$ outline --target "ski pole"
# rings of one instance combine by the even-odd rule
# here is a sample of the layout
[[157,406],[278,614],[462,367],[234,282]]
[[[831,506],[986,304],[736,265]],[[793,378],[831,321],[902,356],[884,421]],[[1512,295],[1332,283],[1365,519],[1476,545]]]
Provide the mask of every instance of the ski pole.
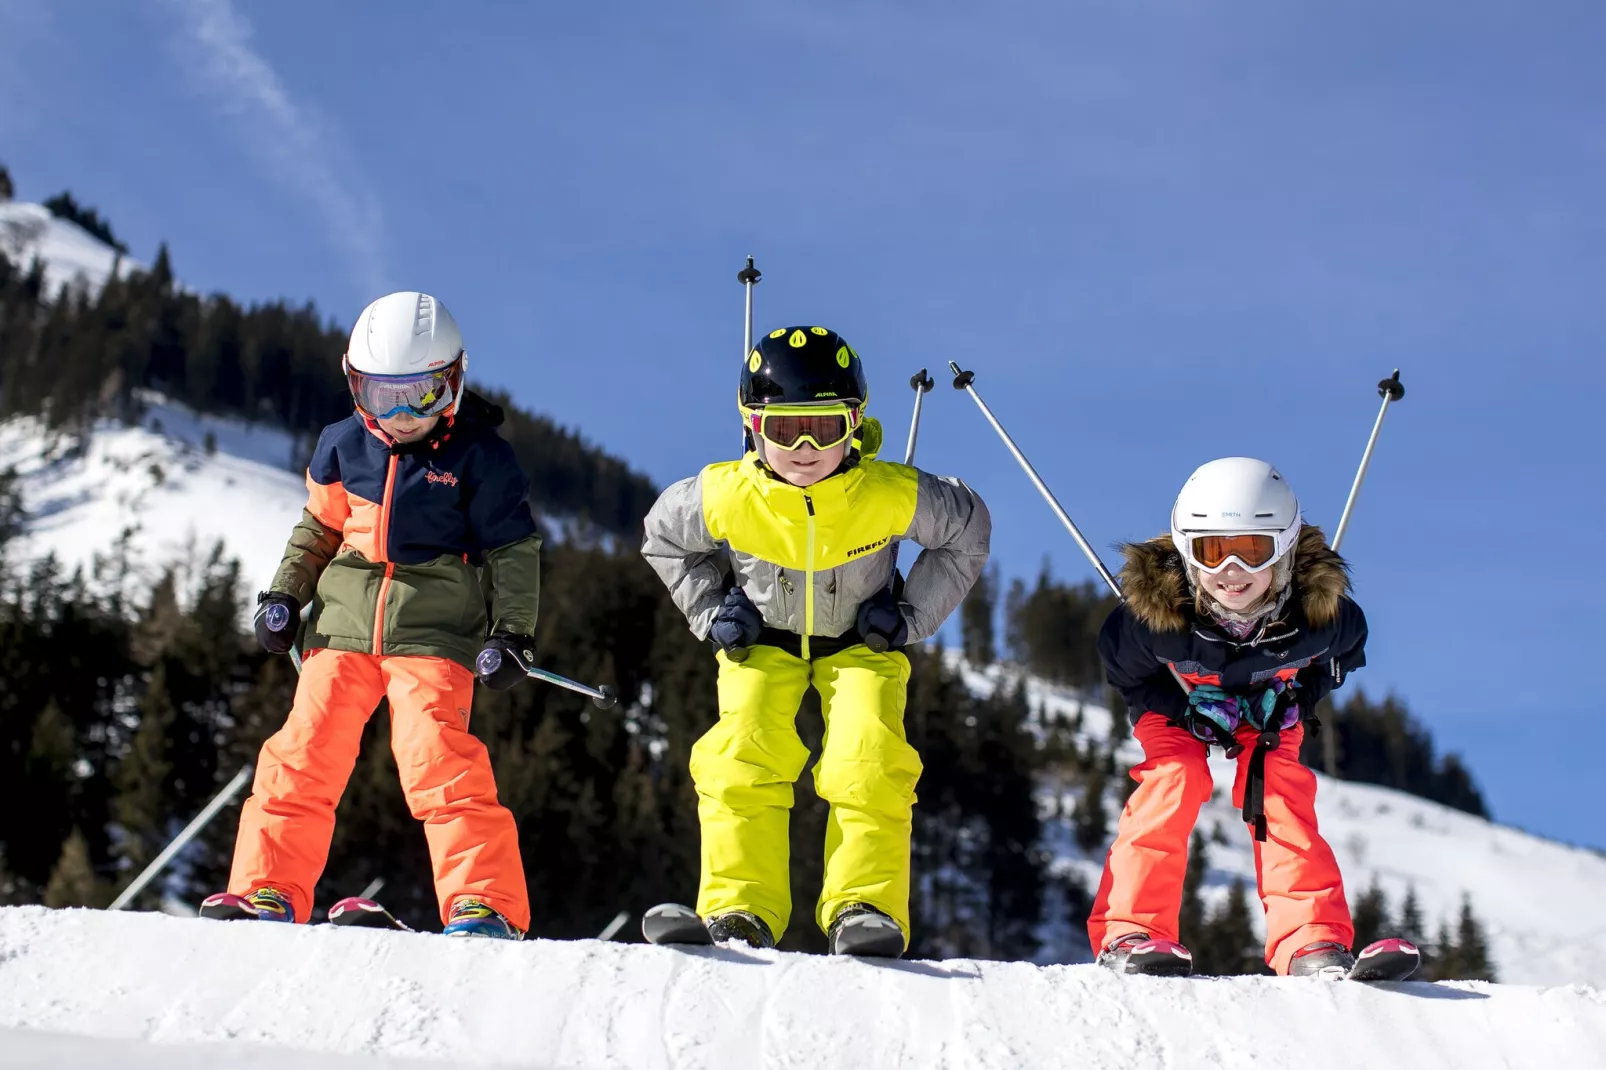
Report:
[[1369,464],[1390,404],[1402,399],[1405,391],[1399,377],[1399,370],[1395,369],[1392,376],[1379,382],[1377,390],[1383,401],[1367,444],[1359,467],[1331,544],[1332,549],[1337,552],[1346,533],[1352,512],[1368,470]]
[[949,366],[955,375],[954,388],[968,393],[1040,493],[1118,599],[1124,599],[1120,586],[1033,467],[973,386],[974,372],[961,370],[955,362],[950,361]]
[[[742,351],[742,360],[746,363],[753,348],[753,309],[754,289],[762,278],[762,274],[755,266],[753,256],[749,255],[744,268],[738,272],[737,279],[743,285],[745,293],[744,340],[744,347]],[[744,423],[742,446],[744,454],[748,447],[749,435]]]
[[251,779],[253,767],[247,763],[234,777],[206,806],[116,898],[107,909],[115,911],[125,909],[195,836],[199,834]]
[[[904,460],[904,465],[912,465],[915,454],[924,397],[936,385],[923,367],[909,382],[916,395]],[[882,653],[890,647],[887,638],[879,633],[872,633],[864,638],[865,645],[873,652]],[[892,588],[896,580],[900,539],[894,538],[891,542],[892,571],[888,581],[888,590]]]
[[754,288],[762,278],[762,273],[755,267],[754,256],[748,255],[745,266],[738,274],[738,280],[745,288],[744,346],[742,352],[742,356],[745,361],[752,349],[753,333],[753,306]]
[[[1390,404],[1403,398],[1404,388],[1399,377],[1399,369],[1395,369],[1391,377],[1378,382],[1377,390],[1383,400],[1331,544],[1332,549],[1337,552],[1344,538],[1377,441]],[[1337,728],[1336,723],[1322,734],[1323,766],[1328,776],[1338,777]]]
[[532,667],[525,670],[528,676],[592,698],[595,705],[600,709],[609,709],[617,704],[617,696],[606,684],[593,688],[548,671]]
[[904,459],[904,465],[912,465],[915,455],[924,395],[933,389],[935,384],[928,374],[927,369],[922,368],[916,375],[912,376],[909,382],[916,395]]
[[[762,280],[762,273],[755,267],[753,255],[746,256],[746,265],[737,275],[738,280],[745,288],[744,345],[742,357],[744,362],[748,360],[753,348],[753,299],[754,287]],[[749,655],[748,647],[736,646],[726,651],[727,658],[734,662],[740,663],[745,661]],[[744,425],[743,440],[743,453],[747,450],[749,442],[749,433]]]

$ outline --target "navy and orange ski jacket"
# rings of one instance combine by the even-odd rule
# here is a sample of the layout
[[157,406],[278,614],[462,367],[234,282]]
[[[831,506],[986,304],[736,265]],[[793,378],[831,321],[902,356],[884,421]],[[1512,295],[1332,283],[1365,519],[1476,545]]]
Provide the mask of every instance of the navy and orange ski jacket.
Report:
[[269,589],[314,604],[303,641],[305,649],[327,648],[375,654],[440,656],[471,668],[489,630],[532,635],[538,610],[540,537],[527,498],[528,483],[510,447],[494,430],[502,421],[502,410],[470,392],[456,415],[442,421],[429,439],[399,446],[358,413],[327,427],[321,434],[307,471],[308,502]]

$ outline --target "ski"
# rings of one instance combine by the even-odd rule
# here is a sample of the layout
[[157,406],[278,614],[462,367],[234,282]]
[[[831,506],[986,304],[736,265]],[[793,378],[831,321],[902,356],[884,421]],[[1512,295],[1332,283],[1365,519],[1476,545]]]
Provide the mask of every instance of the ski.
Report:
[[243,897],[227,893],[219,893],[209,896],[203,900],[198,911],[199,917],[212,920],[260,920],[259,910]]
[[1372,942],[1360,952],[1344,979],[1365,982],[1393,982],[1404,981],[1414,974],[1420,963],[1420,953],[1417,947],[1408,941],[1396,938],[1390,938]]
[[328,921],[336,926],[386,928],[409,932],[414,931],[377,902],[359,897],[346,897],[329,908],[327,914]]
[[1161,977],[1186,977],[1191,975],[1193,968],[1192,954],[1182,944],[1166,940],[1152,939],[1138,944],[1131,949],[1121,973]]
[[642,933],[646,940],[656,945],[698,945],[707,946],[713,943],[704,923],[694,910],[681,904],[667,903],[652,907],[643,914],[641,926]]

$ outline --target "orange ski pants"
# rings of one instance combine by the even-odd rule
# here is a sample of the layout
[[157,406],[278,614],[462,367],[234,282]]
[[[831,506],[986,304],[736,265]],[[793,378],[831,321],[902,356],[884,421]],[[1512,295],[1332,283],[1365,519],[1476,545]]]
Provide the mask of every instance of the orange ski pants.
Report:
[[457,897],[474,895],[522,929],[528,929],[530,913],[514,818],[498,801],[493,772],[485,745],[467,730],[475,678],[467,668],[441,657],[383,656],[319,648],[306,657],[291,712],[284,726],[262,746],[251,795],[243,806],[228,891],[241,895],[269,885],[290,896],[298,923],[310,920],[314,889],[327,860],[339,800],[356,763],[363,728],[382,697],[389,697],[394,758],[411,814],[423,823],[443,923]]
[[[1095,952],[1128,933],[1142,932],[1158,939],[1176,941],[1190,837],[1202,806],[1214,791],[1205,744],[1152,711],[1141,718],[1134,731],[1146,759],[1130,771],[1138,785],[1123,810],[1088,924],[1089,940]],[[1258,891],[1266,914],[1266,961],[1278,974],[1286,974],[1295,951],[1313,942],[1331,940],[1350,947],[1354,935],[1339,868],[1331,849],[1318,833],[1315,810],[1316,778],[1298,759],[1303,725],[1282,732],[1280,748],[1265,755],[1265,811],[1268,840],[1253,843]],[[1242,807],[1249,760],[1258,734],[1247,727],[1237,735],[1246,748],[1239,757],[1233,792],[1234,806]]]

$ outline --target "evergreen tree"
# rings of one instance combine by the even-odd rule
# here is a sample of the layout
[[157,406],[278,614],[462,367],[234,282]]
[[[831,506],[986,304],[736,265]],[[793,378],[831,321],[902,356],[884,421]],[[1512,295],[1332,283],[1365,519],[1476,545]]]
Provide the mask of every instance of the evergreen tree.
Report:
[[999,575],[996,563],[985,569],[962,603],[960,610],[962,649],[965,658],[971,665],[979,667],[991,664],[996,658],[995,618],[997,610]]
[[113,779],[117,794],[111,810],[119,828],[112,852],[123,863],[125,879],[131,879],[141,871],[165,844],[172,800],[168,779],[173,767],[169,759],[172,734],[178,715],[168,691],[165,666],[159,664],[152,674],[139,707],[138,722],[128,753],[119,764]]
[[1427,979],[1436,981],[1441,980],[1453,980],[1462,978],[1462,965],[1458,949],[1454,941],[1452,933],[1447,922],[1441,920],[1436,938],[1427,959]]
[[1473,913],[1470,895],[1464,892],[1456,930],[1456,963],[1459,978],[1466,980],[1480,980],[1493,982],[1497,979],[1489,952],[1487,937],[1482,924]]
[[1204,945],[1205,957],[1203,963],[1195,951],[1195,963],[1200,972],[1222,976],[1271,973],[1262,956],[1262,950],[1255,934],[1246,886],[1242,878],[1235,878],[1226,900],[1218,912],[1212,915]]
[[1191,837],[1179,915],[1179,939],[1195,956],[1195,962],[1199,962],[1199,951],[1208,941],[1208,917],[1202,893],[1208,862],[1208,847],[1202,834],[1196,829]]
[[1374,875],[1372,882],[1365,893],[1357,900],[1352,915],[1354,930],[1354,950],[1357,954],[1361,949],[1381,938],[1393,935],[1386,896]]
[[0,203],[12,200],[16,194],[13,180],[8,170],[4,165],[0,163]]
[[1104,797],[1107,786],[1107,779],[1102,762],[1094,761],[1084,780],[1083,790],[1075,810],[1072,823],[1075,842],[1084,854],[1090,857],[1097,857],[1107,843],[1109,819]]
[[1427,934],[1426,925],[1414,886],[1410,886],[1402,906],[1396,935],[1419,946],[1425,943]]
[[61,856],[53,870],[44,894],[44,904],[52,908],[75,907],[104,907],[107,901],[102,884],[94,871],[87,839],[81,830],[74,828],[63,844]]

